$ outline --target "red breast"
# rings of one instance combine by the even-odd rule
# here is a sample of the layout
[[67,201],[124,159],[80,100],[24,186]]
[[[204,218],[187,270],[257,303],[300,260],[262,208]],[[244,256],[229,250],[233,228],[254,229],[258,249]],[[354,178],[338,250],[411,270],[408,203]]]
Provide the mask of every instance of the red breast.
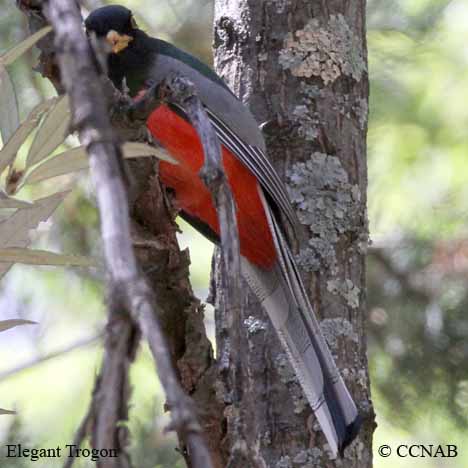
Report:
[[[147,121],[147,125],[152,134],[169,152],[180,163],[176,165],[160,161],[160,176],[164,184],[174,189],[179,207],[190,215],[200,219],[219,235],[219,227],[216,211],[211,198],[211,194],[198,176],[198,172],[203,164],[204,159],[203,150],[198,136],[192,126],[166,106],[162,105],[153,112]],[[276,261],[276,252],[261,200],[258,193],[258,182],[248,169],[226,148],[222,147],[223,164],[227,175],[236,204],[241,254],[258,266],[269,270]]]

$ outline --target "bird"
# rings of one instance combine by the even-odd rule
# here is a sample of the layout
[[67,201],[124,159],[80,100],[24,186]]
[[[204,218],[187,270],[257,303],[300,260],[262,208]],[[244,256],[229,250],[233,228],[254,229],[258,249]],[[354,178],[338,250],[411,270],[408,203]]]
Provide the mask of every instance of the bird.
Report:
[[[147,90],[149,85],[161,82],[170,75],[180,75],[191,81],[221,144],[223,166],[235,201],[240,249],[242,275],[256,295],[270,319],[307,399],[315,414],[334,456],[343,456],[344,450],[358,434],[362,420],[355,404],[338,370],[310,303],[294,259],[289,232],[297,231],[299,221],[287,193],[285,185],[267,158],[263,134],[251,112],[235,95],[220,76],[199,59],[163,40],[149,36],[139,28],[131,11],[124,6],[110,5],[93,10],[85,20],[86,33],[108,43],[110,47],[107,63],[109,77],[117,88],[126,90],[135,99]],[[211,241],[218,242],[220,234],[219,222],[210,192],[198,175],[204,161],[202,145],[183,108],[177,105],[160,104],[149,115],[145,125],[152,135],[179,164],[160,161],[159,172],[162,183],[173,190],[180,215]]]

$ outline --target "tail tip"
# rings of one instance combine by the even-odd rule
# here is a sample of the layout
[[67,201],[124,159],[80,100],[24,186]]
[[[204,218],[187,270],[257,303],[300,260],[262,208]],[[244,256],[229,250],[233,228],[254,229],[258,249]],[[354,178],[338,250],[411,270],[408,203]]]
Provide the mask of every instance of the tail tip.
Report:
[[361,416],[358,413],[356,417],[350,424],[347,425],[345,435],[340,444],[338,448],[338,453],[340,458],[343,458],[346,447],[349,446],[359,433],[363,421]]

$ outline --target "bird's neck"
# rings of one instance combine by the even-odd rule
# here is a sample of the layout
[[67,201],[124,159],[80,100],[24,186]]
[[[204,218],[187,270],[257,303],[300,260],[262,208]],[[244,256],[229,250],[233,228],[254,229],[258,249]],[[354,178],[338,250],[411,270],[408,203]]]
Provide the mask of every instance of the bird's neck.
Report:
[[108,59],[109,77],[117,88],[122,90],[122,85],[125,79],[126,86],[129,88],[131,96],[135,96],[139,90],[143,88],[145,83],[146,72],[152,64],[154,60],[154,51],[147,50],[146,41],[147,35],[142,31],[137,31],[133,40],[126,49],[119,53],[109,55]]

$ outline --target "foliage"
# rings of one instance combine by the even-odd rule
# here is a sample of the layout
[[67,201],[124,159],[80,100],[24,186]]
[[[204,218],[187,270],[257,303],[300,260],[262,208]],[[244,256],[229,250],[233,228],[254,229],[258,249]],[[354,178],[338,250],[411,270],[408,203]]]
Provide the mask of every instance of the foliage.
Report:
[[[390,1],[373,0],[369,6],[369,42],[371,86],[369,141],[369,212],[373,245],[370,249],[368,279],[370,369],[377,413],[386,427],[403,428],[419,442],[427,440],[450,443],[468,434],[467,371],[463,364],[468,358],[468,321],[466,314],[468,299],[466,259],[468,163],[468,141],[466,137],[468,110],[463,103],[468,96],[468,70],[464,43],[468,33],[468,9],[466,3],[458,0]],[[377,430],[377,439],[387,443]],[[459,459],[456,466],[464,466],[465,461]]]

